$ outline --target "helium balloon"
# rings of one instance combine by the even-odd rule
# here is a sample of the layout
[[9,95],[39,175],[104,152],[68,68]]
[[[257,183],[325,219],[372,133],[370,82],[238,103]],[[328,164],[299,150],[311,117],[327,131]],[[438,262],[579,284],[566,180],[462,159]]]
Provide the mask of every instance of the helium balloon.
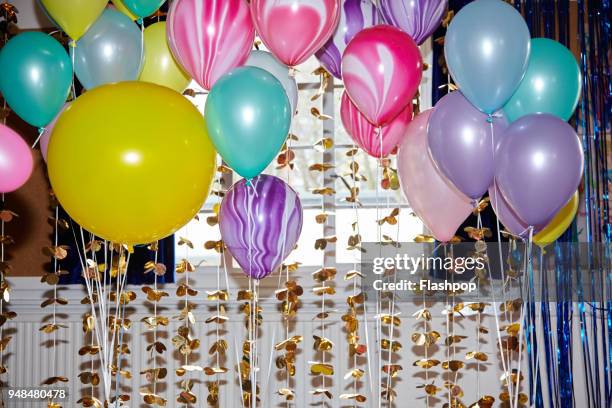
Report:
[[131,245],[153,242],[172,234],[195,216],[205,201],[215,170],[215,152],[206,132],[206,126],[198,109],[181,95],[165,87],[142,82],[123,82],[99,87],[80,96],[65,110],[56,123],[48,148],[48,170],[52,187],[61,205],[76,222],[97,236],[113,242]]
[[342,57],[342,75],[348,95],[358,108],[370,122],[377,126],[384,126],[403,111],[412,100],[418,88],[422,75],[422,60],[418,47],[409,35],[394,27],[386,25],[380,25],[360,31],[348,45]]
[[79,40],[88,30],[103,12],[109,0],[40,0],[40,2],[51,17],[70,38],[74,41]]
[[523,221],[520,218],[514,211],[506,201],[496,185],[492,185],[489,189],[489,199],[494,212],[499,220],[508,231],[515,236],[523,238],[527,238],[529,231],[529,226]]
[[139,18],[131,12],[124,4],[122,0],[112,0],[112,2],[116,9],[127,16],[133,21],[135,21]]
[[0,90],[8,104],[15,113],[28,123],[39,128],[47,125],[58,113],[67,99],[72,81],[72,66],[70,58],[60,43],[48,35],[38,32],[24,32],[12,38],[0,51]]
[[579,202],[579,194],[577,190],[569,201],[542,230],[533,237],[533,242],[542,248],[557,240],[570,226],[574,219],[578,210]]
[[412,104],[409,104],[402,113],[401,113],[386,126],[379,128],[374,127],[358,110],[345,91],[342,96],[340,109],[341,119],[344,127],[355,143],[371,156],[377,158],[386,157],[401,141],[406,135],[408,125],[412,119]]
[[282,85],[273,75],[266,71],[255,67],[240,67],[223,76],[214,86],[207,98],[205,109],[205,115],[210,136],[217,150],[225,162],[242,177],[250,179],[260,174],[276,156],[287,138],[291,117],[290,104]]
[[528,114],[539,113],[550,113],[566,121],[570,119],[578,103],[581,91],[581,76],[580,69],[572,52],[558,42],[545,38],[536,38],[531,40],[531,51],[527,71],[518,88],[504,107],[504,112],[508,118],[512,122],[519,118]]
[[168,45],[166,33],[166,22],[157,22],[147,27],[144,31],[144,59],[143,68],[138,79],[141,81],[155,83],[173,89],[178,92],[182,93],[192,80],[176,61],[173,56]]
[[322,66],[330,73],[337,78],[341,80],[341,58],[346,46],[358,32],[375,24],[377,17],[377,13],[375,5],[369,0],[343,0],[340,15],[339,23],[331,38],[315,54]]
[[89,90],[101,85],[117,82],[134,80],[138,79],[142,67],[143,53],[142,35],[138,26],[125,15],[116,10],[108,8],[81,39],[77,42],[77,46],[70,49],[74,56],[75,66],[75,74],[85,89]]
[[253,46],[255,33],[247,2],[243,0],[182,0],[172,2],[167,19],[167,33],[170,47],[175,58],[184,69],[203,89],[210,90],[219,78],[233,69],[244,64]]
[[30,147],[26,143],[17,133],[7,126],[0,124],[0,193],[10,193],[22,187],[28,181],[33,169],[33,159]]
[[432,110],[430,109],[418,114],[409,125],[406,136],[401,143],[397,156],[399,177],[402,190],[411,207],[435,238],[442,242],[449,242],[455,234],[457,229],[471,213],[473,208],[470,199],[458,190],[439,172],[428,153],[427,132],[427,126]]
[[297,243],[301,232],[303,221],[303,213],[298,195],[292,188],[279,178],[267,175],[261,175],[248,182],[243,179],[236,183],[227,193],[222,202],[219,213],[219,224],[223,241],[246,275],[256,279],[262,279],[278,268]]
[[485,113],[491,114],[499,109],[507,102],[518,87],[526,71],[529,58],[530,44],[530,35],[528,27],[519,12],[512,6],[501,0],[476,0],[463,7],[452,20],[446,33],[444,51],[449,72],[461,91],[472,104]]
[[340,0],[252,0],[250,4],[251,12],[257,33],[266,47],[282,62],[287,66],[294,67],[304,62],[323,46],[332,35],[338,24],[340,16]]
[[141,19],[149,16],[156,12],[165,1],[166,0],[122,0],[123,5],[132,13]]
[[470,104],[461,92],[453,92],[444,96],[436,105],[429,121],[428,138],[430,151],[434,161],[445,176],[461,191],[474,200],[479,199],[487,190],[494,180],[495,152],[498,140],[502,135],[507,126],[507,122],[504,117],[496,116],[490,118],[491,124],[487,121],[487,116]]
[[584,161],[581,143],[573,128],[562,120],[550,114],[530,114],[522,117],[510,125],[504,135],[498,150],[495,173],[497,185],[508,203],[519,217],[530,226],[540,226],[548,222],[566,204],[577,189],[581,180]]
[[49,145],[50,138],[56,123],[58,119],[64,111],[71,103],[66,103],[61,109],[55,118],[45,127],[40,136],[40,148],[42,156],[45,162],[47,161],[48,143]]
[[434,32],[439,25],[446,11],[447,4],[448,0],[380,0],[379,5],[384,21],[388,24],[396,27],[406,32],[420,45]]
[[292,114],[295,114],[297,108],[298,98],[298,90],[295,78],[289,74],[289,68],[276,59],[271,53],[259,50],[254,50],[251,53],[244,66],[251,66],[263,69],[275,76],[281,83],[288,97],[291,107]]

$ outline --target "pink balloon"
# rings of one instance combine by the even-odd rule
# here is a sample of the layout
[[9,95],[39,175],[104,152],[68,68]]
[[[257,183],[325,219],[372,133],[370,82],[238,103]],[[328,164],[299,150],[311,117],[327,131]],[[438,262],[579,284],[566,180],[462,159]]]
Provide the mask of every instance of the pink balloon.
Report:
[[257,32],[265,45],[275,56],[287,66],[294,67],[304,62],[326,43],[334,32],[340,17],[340,0],[251,0],[251,11]]
[[399,144],[405,135],[409,124],[412,119],[412,104],[410,104],[395,118],[386,126],[380,128],[380,136],[377,128],[368,121],[359,111],[350,99],[345,91],[342,96],[340,110],[342,122],[347,132],[359,147],[360,147],[373,157],[377,158],[381,158],[381,143],[382,145],[382,156],[385,157]]
[[427,134],[427,126],[432,110],[430,109],[416,116],[408,126],[407,135],[401,143],[398,154],[398,173],[402,190],[414,212],[423,222],[437,240],[444,242],[450,241],[455,234],[457,229],[470,214],[473,208],[470,199],[458,190],[438,171],[431,158],[428,151]]
[[59,117],[70,104],[71,103],[66,103],[59,112],[56,116],[44,129],[41,135],[39,143],[40,143],[40,147],[41,153],[45,162],[47,161],[47,153],[49,141],[55,125]]
[[21,136],[7,126],[0,124],[0,193],[8,193],[17,190],[27,182],[33,170],[33,159],[30,147],[26,143]]
[[360,31],[348,45],[342,57],[342,76],[348,95],[358,108],[370,122],[377,126],[384,126],[401,113],[412,100],[416,93],[422,77],[422,60],[418,47],[412,38],[404,32],[394,27],[386,25],[379,25]]
[[172,2],[167,19],[167,32],[170,48],[175,58],[199,85],[209,90],[220,77],[235,68],[245,63],[253,46],[255,33],[248,5],[246,0],[182,0]]

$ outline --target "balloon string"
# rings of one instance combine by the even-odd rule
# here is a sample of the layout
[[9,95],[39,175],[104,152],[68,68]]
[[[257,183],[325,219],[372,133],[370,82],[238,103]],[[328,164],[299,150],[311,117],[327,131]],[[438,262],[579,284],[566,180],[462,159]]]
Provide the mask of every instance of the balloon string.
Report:
[[[379,249],[379,256],[382,257],[382,231],[380,223],[377,222],[381,218],[380,213],[380,203],[379,199],[380,195],[380,189],[382,181],[382,172],[383,148],[381,128],[379,125],[376,130],[377,132],[379,143],[379,157],[377,169],[376,192],[376,211],[377,233],[377,238]],[[382,327],[382,299],[380,291],[376,291],[376,317],[377,315],[376,328],[377,355],[378,365],[378,378],[382,379]],[[378,407],[382,408],[382,394],[378,396]],[[389,389],[385,390],[387,399],[389,398]]]
[[44,127],[39,127],[38,130],[38,135],[31,147],[33,150],[39,142],[45,129]]

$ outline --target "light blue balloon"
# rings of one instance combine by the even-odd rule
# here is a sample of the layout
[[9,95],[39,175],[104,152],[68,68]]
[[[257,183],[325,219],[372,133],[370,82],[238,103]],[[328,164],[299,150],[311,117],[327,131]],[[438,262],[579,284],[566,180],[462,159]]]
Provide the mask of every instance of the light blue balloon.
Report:
[[219,79],[212,88],[206,102],[205,115],[209,136],[224,161],[241,176],[249,180],[260,174],[278,154],[287,137],[291,118],[291,107],[283,86],[271,73],[259,68],[247,66],[234,69]]
[[89,90],[98,86],[116,82],[137,80],[142,69],[143,55],[143,45],[141,29],[124,14],[114,9],[106,9],[94,24],[76,43],[76,47],[71,49],[75,64],[75,74],[85,89]]
[[518,87],[527,69],[530,51],[530,35],[528,27],[519,12],[506,2],[499,0],[476,0],[462,8],[452,20],[445,37],[445,56],[447,65],[451,75],[461,91],[472,104],[485,113],[491,114],[503,106],[510,98]]
[[166,0],[123,0],[123,4],[135,15],[142,19],[143,18],[155,13],[164,2]]
[[281,83],[290,101],[292,114],[295,114],[297,108],[298,98],[298,88],[294,76],[289,75],[289,68],[276,59],[271,53],[260,50],[253,50],[244,65],[256,67],[266,70],[277,78]]
[[0,90],[11,109],[26,122],[37,127],[43,127],[50,123],[62,108],[68,96],[72,81],[72,65],[69,57],[62,45],[50,36],[39,32],[24,32],[11,39],[0,51]]

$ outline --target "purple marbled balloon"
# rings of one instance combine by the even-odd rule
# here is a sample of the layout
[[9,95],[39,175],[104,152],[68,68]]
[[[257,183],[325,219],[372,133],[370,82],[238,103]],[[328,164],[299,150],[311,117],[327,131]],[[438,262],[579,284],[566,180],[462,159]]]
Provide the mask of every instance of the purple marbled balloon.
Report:
[[376,24],[376,20],[377,14],[376,9],[371,0],[343,0],[340,19],[339,23],[334,34],[321,49],[317,51],[316,56],[325,69],[337,78],[341,80],[341,58],[346,46],[355,35],[362,30]]
[[221,205],[219,216],[219,222],[222,238],[229,251],[247,275],[256,279],[262,279],[278,268],[297,243],[302,229],[303,215],[301,204],[297,193],[281,179],[268,175],[261,175],[252,179],[249,186],[244,179],[236,183],[228,192]]
[[419,45],[423,43],[436,29],[440,23],[447,6],[447,0],[380,0],[380,8],[382,16],[386,23],[394,26],[408,33],[415,41]]

